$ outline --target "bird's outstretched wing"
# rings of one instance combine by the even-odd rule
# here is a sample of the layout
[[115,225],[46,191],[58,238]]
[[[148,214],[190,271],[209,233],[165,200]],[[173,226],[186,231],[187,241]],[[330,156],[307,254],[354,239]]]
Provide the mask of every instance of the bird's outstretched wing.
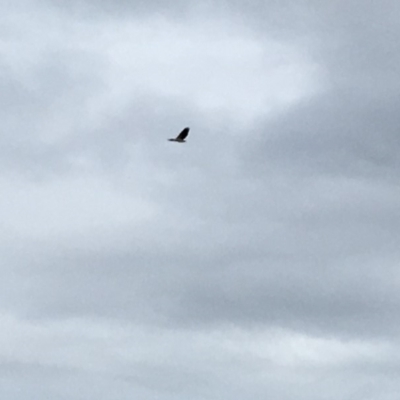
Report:
[[188,136],[190,128],[188,127],[187,127],[183,129],[177,137],[176,139],[179,140],[183,140]]

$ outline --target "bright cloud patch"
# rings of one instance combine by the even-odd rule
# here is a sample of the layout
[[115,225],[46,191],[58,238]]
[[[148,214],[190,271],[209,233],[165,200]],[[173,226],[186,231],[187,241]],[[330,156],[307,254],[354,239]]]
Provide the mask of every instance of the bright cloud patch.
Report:
[[320,74],[316,65],[305,54],[289,45],[272,40],[261,42],[256,38],[242,31],[240,27],[216,21],[200,24],[189,20],[182,23],[171,22],[161,19],[155,19],[139,24],[133,22],[108,32],[113,32],[106,40],[111,70],[111,86],[122,97],[156,92],[167,96],[187,98],[188,102],[194,104],[205,112],[219,111],[234,119],[250,120],[260,116],[264,116],[298,101],[316,91]]

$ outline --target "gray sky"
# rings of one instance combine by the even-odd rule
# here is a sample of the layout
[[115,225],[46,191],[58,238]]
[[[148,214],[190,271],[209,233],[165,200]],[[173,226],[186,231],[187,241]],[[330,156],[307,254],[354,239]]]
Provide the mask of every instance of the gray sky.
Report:
[[[293,400],[397,400],[400,389],[400,184],[400,105],[399,2],[265,0],[189,2],[78,0],[0,0],[0,191],[0,397],[9,400],[134,400],[243,400],[266,399]],[[192,129],[185,146],[166,141],[188,125]]]

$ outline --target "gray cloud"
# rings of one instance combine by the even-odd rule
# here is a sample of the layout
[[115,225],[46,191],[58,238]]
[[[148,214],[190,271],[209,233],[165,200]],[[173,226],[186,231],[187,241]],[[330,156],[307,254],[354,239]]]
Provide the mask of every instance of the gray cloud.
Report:
[[[198,7],[190,3],[77,1],[2,4],[0,102],[2,126],[0,145],[1,283],[0,392],[5,398],[19,400],[52,397],[63,399],[111,398],[176,399],[244,399],[270,397],[316,399],[357,399],[397,399],[398,341],[399,190],[398,185],[398,86],[396,38],[399,33],[394,0],[374,5],[357,2],[216,2]],[[192,128],[187,145],[175,146],[165,141],[187,125]]]

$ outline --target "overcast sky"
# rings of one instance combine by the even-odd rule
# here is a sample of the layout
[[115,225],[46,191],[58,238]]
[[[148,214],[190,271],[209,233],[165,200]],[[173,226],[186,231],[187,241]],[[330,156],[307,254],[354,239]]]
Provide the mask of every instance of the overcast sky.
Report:
[[[0,0],[0,398],[7,400],[359,400],[397,400],[400,392],[400,57],[400,3],[396,0],[367,1],[337,0],[219,0],[204,2],[147,0]],[[167,142],[185,126],[192,127],[186,144]]]

